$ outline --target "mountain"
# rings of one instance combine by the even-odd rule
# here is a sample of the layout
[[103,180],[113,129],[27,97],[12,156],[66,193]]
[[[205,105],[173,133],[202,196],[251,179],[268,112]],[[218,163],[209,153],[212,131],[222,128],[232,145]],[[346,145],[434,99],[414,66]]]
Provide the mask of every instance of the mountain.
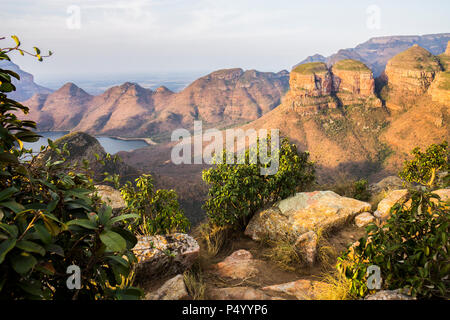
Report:
[[244,71],[240,69],[227,69],[214,72],[195,81],[179,93],[175,93],[164,87],[153,90],[143,88],[137,84],[129,83],[113,87],[98,96],[91,96],[73,84],[67,84],[57,91],[48,95],[36,95],[24,103],[31,108],[30,118],[39,122],[39,129],[52,130],[76,130],[98,135],[114,135],[126,137],[146,137],[158,135],[167,136],[173,130],[182,126],[192,126],[192,121],[202,119],[206,126],[217,126],[222,127],[252,121],[276,107],[288,88],[289,73],[285,70],[278,73],[266,73],[253,70]]
[[426,49],[435,55],[441,54],[445,49],[450,38],[450,33],[443,33],[439,34],[434,34],[419,36],[396,36],[376,37],[358,45],[354,48],[343,49],[328,57],[324,57],[318,54],[311,56],[294,66],[294,68],[300,64],[312,62],[325,62],[330,66],[340,60],[347,59],[353,59],[361,61],[371,68],[375,77],[381,75],[388,61],[397,54],[404,51],[415,44],[416,44]]
[[[319,183],[328,183],[350,176],[377,181],[389,175],[396,175],[413,148],[450,140],[450,88],[449,73],[436,67],[435,58],[442,62],[450,59],[450,46],[446,53],[436,57],[422,47],[411,47],[405,52],[393,57],[382,81],[377,81],[369,67],[360,61],[348,59],[339,61],[330,67],[322,62],[304,64],[291,71],[289,79],[289,89],[279,106],[240,128],[245,129],[279,129],[282,136],[287,137],[303,151],[308,150],[316,165]],[[208,189],[202,180],[202,171],[209,165],[176,165],[171,162],[171,153],[174,143],[161,143],[157,145],[129,152],[122,152],[118,155],[128,164],[155,175],[160,188],[175,189],[192,222],[202,220],[200,205]],[[417,72],[417,68],[423,68],[424,72]]]
[[436,56],[424,48],[414,45],[389,60],[379,83],[380,101],[375,91],[375,83],[372,72],[360,61],[346,59],[338,61],[329,68],[324,62],[316,62],[299,65],[292,70],[290,78],[290,89],[280,106],[244,127],[244,129],[279,128],[282,135],[287,136],[303,150],[309,150],[318,167],[322,177],[335,177],[341,173],[358,176],[395,174],[415,146],[424,147],[430,144],[450,140],[450,98],[449,73],[445,70],[441,61],[450,58],[450,49],[440,56]]
[[38,123],[40,130],[53,130],[53,128],[57,128],[57,130],[71,130],[77,125],[88,108],[88,104],[92,101],[93,97],[72,83],[67,83],[58,90],[50,94],[36,94],[30,99],[23,103],[30,108],[30,117]]
[[35,83],[33,75],[20,69],[18,65],[6,60],[0,60],[0,68],[6,69],[15,72],[20,76],[20,80],[13,78],[13,84],[16,86],[17,90],[8,94],[9,98],[19,101],[24,101],[30,98],[35,94],[48,94],[52,92],[52,90],[41,86]]

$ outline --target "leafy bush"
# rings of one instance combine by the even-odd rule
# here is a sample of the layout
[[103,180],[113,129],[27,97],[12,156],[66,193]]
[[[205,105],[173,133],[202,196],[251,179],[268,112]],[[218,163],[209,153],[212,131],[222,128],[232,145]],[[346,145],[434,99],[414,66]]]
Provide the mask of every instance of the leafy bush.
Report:
[[125,211],[139,215],[139,220],[130,225],[132,231],[145,235],[166,234],[179,231],[184,232],[188,229],[190,225],[188,220],[185,216],[178,202],[175,190],[160,190],[154,191],[153,180],[151,176],[146,174],[135,180],[136,184],[136,189],[129,181],[120,189],[127,206]]
[[[308,160],[309,156],[307,152],[299,153],[295,145],[290,143],[286,138],[280,143],[279,156],[279,170],[273,175],[262,175],[260,169],[271,165],[261,163],[259,159],[260,141],[258,141],[257,146],[245,151],[244,164],[233,164],[219,163],[207,170],[203,171],[203,180],[209,185],[208,198],[203,206],[211,222],[219,226],[231,225],[238,227],[245,226],[249,218],[259,209],[270,203],[289,197],[297,191],[305,190],[314,180],[314,170],[313,163]],[[252,154],[256,154],[258,161],[253,164],[249,161]],[[270,144],[270,138],[261,142]],[[225,151],[222,156],[225,160]]]
[[420,148],[413,149],[412,154],[415,157],[411,160],[405,161],[403,170],[399,173],[399,177],[409,182],[415,182],[426,186],[429,188],[433,188],[436,183],[436,177],[439,171],[448,171],[450,167],[449,162],[449,150],[447,141],[445,141],[440,144],[433,144],[428,147],[425,152],[420,151]]
[[411,206],[396,204],[391,210],[391,216],[383,226],[379,227],[373,224],[368,227],[369,235],[359,241],[358,245],[348,251],[339,259],[338,268],[352,283],[350,291],[353,296],[365,296],[368,292],[366,281],[367,268],[371,265],[378,265],[381,270],[384,288],[389,289],[407,288],[412,295],[425,298],[440,297],[438,298],[449,297],[450,289],[450,283],[449,274],[450,270],[449,257],[450,244],[448,235],[450,231],[450,212],[449,205],[439,201],[437,196],[431,193],[416,192],[411,195]]
[[369,185],[368,180],[364,179],[356,180],[345,178],[345,181],[339,182],[334,184],[329,187],[325,186],[326,188],[331,190],[342,196],[348,197],[363,201],[368,201],[371,196],[369,189]]
[[[20,79],[18,75],[11,71],[0,69],[0,255],[0,299],[113,299],[138,298],[141,294],[140,290],[124,284],[130,273],[131,264],[136,260],[131,250],[137,241],[134,235],[126,230],[122,224],[122,219],[133,219],[133,215],[112,217],[110,208],[95,200],[92,194],[95,189],[91,177],[77,171],[73,166],[68,166],[64,160],[53,161],[49,158],[43,166],[36,166],[30,150],[23,149],[23,142],[33,142],[38,140],[39,136],[31,130],[37,126],[34,122],[19,120],[16,114],[28,112],[28,108],[17,102],[7,98],[6,93],[16,90],[10,78]],[[68,266],[79,266],[81,273],[80,289],[69,289],[66,282],[70,275],[66,273]],[[0,49],[0,59],[9,59],[8,52],[18,50],[22,53],[19,40],[13,36],[17,46],[6,49]],[[39,49],[35,49],[37,59],[42,60]],[[63,154],[62,150],[56,149],[57,154]]]

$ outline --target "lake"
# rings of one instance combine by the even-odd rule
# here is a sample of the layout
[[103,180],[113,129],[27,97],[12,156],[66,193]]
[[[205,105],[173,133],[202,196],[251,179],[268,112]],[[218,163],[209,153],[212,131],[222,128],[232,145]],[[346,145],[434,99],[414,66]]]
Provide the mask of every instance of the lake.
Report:
[[[146,142],[142,140],[123,140],[115,138],[102,136],[95,137],[103,147],[107,153],[114,154],[121,151],[130,151],[148,146]],[[64,131],[53,131],[49,132],[38,132],[38,134],[42,136],[37,142],[33,143],[24,143],[24,147],[28,149],[32,149],[36,153],[40,151],[41,146],[48,146],[47,139],[54,141],[59,138],[69,133],[70,132]]]

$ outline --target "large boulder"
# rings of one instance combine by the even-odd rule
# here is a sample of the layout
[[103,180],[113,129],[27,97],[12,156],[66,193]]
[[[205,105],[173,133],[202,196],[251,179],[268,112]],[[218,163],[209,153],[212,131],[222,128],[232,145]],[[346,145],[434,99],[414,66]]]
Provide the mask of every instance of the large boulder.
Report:
[[441,201],[445,202],[449,201],[450,197],[450,189],[441,189],[433,191],[433,193],[439,196]]
[[126,206],[126,204],[120,192],[120,191],[117,190],[109,186],[105,185],[96,185],[96,191],[98,195],[102,200],[104,202],[111,207],[112,207],[114,215],[118,215]]
[[196,240],[187,234],[176,233],[170,235],[142,236],[138,238],[138,244],[132,249],[137,258],[138,262],[135,267],[137,283],[145,283],[158,278],[162,275],[167,276],[183,273],[185,270],[189,269],[199,256],[199,246]]
[[360,214],[355,217],[355,225],[360,228],[364,227],[375,221],[375,217],[369,212],[365,212],[361,214]]
[[388,176],[377,183],[371,184],[369,187],[370,192],[373,194],[378,194],[384,191],[384,192],[392,190],[401,189],[402,189],[405,183],[403,180],[396,176]]
[[146,300],[183,300],[188,299],[189,295],[185,284],[183,275],[180,274],[172,278],[167,281],[157,290],[153,292],[148,293],[145,297]]
[[217,264],[213,266],[215,273],[222,277],[225,277],[233,279],[247,279],[255,276],[258,272],[257,266],[260,261],[253,259],[252,255],[249,251],[243,250],[238,250],[233,253],[222,261]]
[[269,209],[263,210],[254,215],[250,221],[244,233],[249,236],[254,240],[258,240],[269,239],[274,240],[285,239],[296,242],[300,236],[310,231],[327,230],[340,227],[359,213],[370,211],[371,205],[365,202],[341,196],[331,191],[314,191],[316,192],[298,193],[294,196],[279,202]]
[[403,204],[406,200],[408,196],[409,193],[407,189],[402,189],[400,190],[394,190],[390,191],[384,199],[379,202],[376,212],[374,214],[375,216],[383,221],[388,219],[390,216],[390,211],[393,206],[397,203]]

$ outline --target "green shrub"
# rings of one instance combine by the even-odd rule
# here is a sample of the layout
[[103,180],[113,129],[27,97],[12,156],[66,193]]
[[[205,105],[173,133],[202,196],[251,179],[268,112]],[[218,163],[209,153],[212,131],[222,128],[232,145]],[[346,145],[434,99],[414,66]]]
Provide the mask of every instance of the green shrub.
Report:
[[145,235],[166,234],[179,231],[184,232],[188,229],[190,225],[188,220],[185,216],[178,202],[175,190],[160,190],[154,191],[153,180],[151,176],[146,174],[136,179],[136,189],[129,181],[120,189],[123,197],[127,205],[126,212],[137,214],[140,217],[138,221],[130,225],[131,229],[135,232]]
[[[134,215],[112,217],[111,208],[94,200],[92,178],[67,165],[64,160],[53,161],[49,158],[42,167],[35,165],[36,157],[31,157],[31,151],[23,149],[23,142],[35,142],[40,137],[31,130],[36,127],[35,122],[19,120],[17,114],[28,112],[28,108],[13,100],[7,98],[7,93],[15,90],[10,77],[20,79],[18,75],[8,70],[0,69],[0,253],[0,299],[113,299],[138,298],[142,293],[139,289],[123,285],[130,273],[132,263],[136,260],[131,250],[137,241],[134,235],[126,230],[122,223],[123,219],[133,219]],[[79,266],[81,273],[80,289],[69,289],[67,285],[68,276],[67,271],[70,265]],[[9,59],[7,53],[14,50],[19,50],[20,43],[17,37],[13,37],[17,46],[7,49],[0,49],[0,59]],[[42,60],[39,49],[33,55]],[[56,148],[55,152],[62,155],[63,151]]]
[[[421,184],[429,188],[433,188],[436,183],[436,177],[439,171],[448,171],[450,167],[449,162],[449,150],[447,141],[445,141],[440,144],[433,144],[428,147],[425,152],[420,151],[420,149],[416,148],[412,151],[413,159],[408,161],[405,161],[403,170],[399,173],[399,177],[409,182],[413,182]],[[444,180],[448,182],[448,178]]]
[[[314,180],[314,168],[312,162],[308,161],[309,156],[308,152],[299,153],[295,145],[289,143],[288,139],[283,139],[280,144],[279,155],[279,169],[274,175],[261,175],[261,169],[270,165],[261,163],[259,159],[260,141],[257,146],[245,151],[245,160],[243,164],[233,164],[219,163],[207,170],[203,171],[203,180],[210,186],[207,199],[203,207],[211,222],[219,226],[228,226],[242,227],[246,225],[250,217],[259,209],[270,203],[289,197],[297,191],[305,190]],[[249,160],[255,153],[258,161],[252,165]],[[261,143],[270,143],[270,138]],[[225,160],[225,151],[222,156]]]
[[448,203],[439,202],[436,195],[429,193],[414,192],[411,197],[411,205],[408,207],[397,203],[391,210],[391,215],[385,224],[380,227],[373,224],[367,228],[369,235],[359,241],[358,245],[348,251],[339,259],[338,268],[346,277],[352,281],[350,292],[353,296],[365,296],[368,292],[366,275],[367,269],[370,265],[376,265],[380,267],[384,289],[390,289],[407,288],[412,295],[422,298],[448,298],[450,293],[450,283],[449,274],[450,270],[449,257],[450,244],[448,236],[450,232],[450,212]]
[[339,182],[332,185],[328,187],[326,186],[322,186],[333,191],[342,196],[348,197],[363,201],[367,201],[371,198],[371,194],[368,188],[369,186],[368,180],[364,179],[356,180],[345,178],[344,177],[345,181]]

